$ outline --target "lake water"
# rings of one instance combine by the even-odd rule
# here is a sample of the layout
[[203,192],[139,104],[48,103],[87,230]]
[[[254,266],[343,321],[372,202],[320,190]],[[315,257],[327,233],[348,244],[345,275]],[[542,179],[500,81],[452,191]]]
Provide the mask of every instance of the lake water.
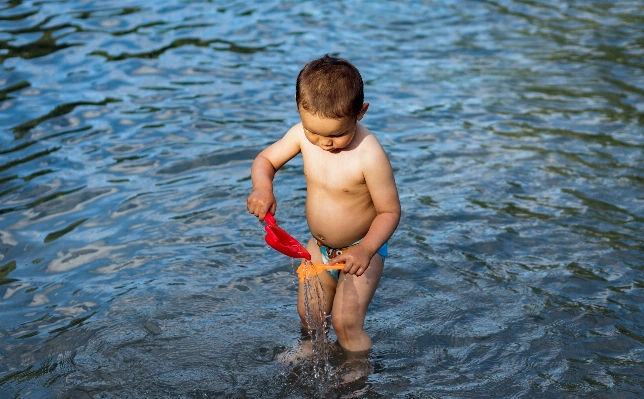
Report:
[[[636,398],[644,395],[644,4],[640,0],[340,1],[19,1],[0,1],[0,396],[10,398],[303,398],[312,397],[413,398]],[[363,121],[377,135],[392,159],[404,214],[390,245],[384,275],[367,315],[366,328],[375,343],[367,361],[368,376],[347,384],[313,384],[304,369],[279,363],[278,356],[303,342],[297,317],[295,263],[265,245],[263,228],[245,209],[252,158],[299,120],[293,96],[296,75],[305,63],[328,53],[350,59],[361,71],[370,108]],[[309,238],[304,214],[305,188],[301,159],[295,158],[275,178],[279,224],[303,242]]]

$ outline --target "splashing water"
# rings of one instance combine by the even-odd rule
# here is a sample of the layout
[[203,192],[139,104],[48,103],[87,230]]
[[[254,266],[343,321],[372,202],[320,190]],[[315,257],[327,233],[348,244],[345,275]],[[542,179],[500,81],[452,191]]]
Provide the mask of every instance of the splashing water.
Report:
[[308,334],[311,339],[312,353],[311,363],[314,382],[318,388],[329,385],[333,377],[333,371],[329,361],[329,357],[330,347],[327,336],[329,329],[329,325],[328,321],[330,316],[326,312],[326,308],[327,304],[325,292],[318,274],[314,272],[313,264],[310,261],[304,260],[304,272],[305,278],[303,283],[305,303],[307,327]]

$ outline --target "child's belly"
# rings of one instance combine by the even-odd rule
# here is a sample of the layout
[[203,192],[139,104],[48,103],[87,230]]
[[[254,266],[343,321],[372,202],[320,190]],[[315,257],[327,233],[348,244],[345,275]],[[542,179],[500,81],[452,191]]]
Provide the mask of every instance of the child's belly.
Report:
[[367,233],[377,213],[369,196],[336,196],[332,198],[322,194],[312,195],[308,192],[306,206],[306,211],[308,226],[314,237],[322,241],[325,245],[336,248],[348,246],[363,238]]

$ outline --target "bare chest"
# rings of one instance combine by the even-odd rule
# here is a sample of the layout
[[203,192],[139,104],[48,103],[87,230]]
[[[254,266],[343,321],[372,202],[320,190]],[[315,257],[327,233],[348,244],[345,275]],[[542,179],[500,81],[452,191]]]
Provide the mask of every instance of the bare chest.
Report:
[[311,195],[312,191],[320,190],[331,195],[351,196],[355,195],[359,196],[368,193],[364,176],[361,169],[359,161],[349,153],[345,153],[333,154],[329,153],[315,154],[303,154],[304,166],[304,171],[307,182],[307,190]]

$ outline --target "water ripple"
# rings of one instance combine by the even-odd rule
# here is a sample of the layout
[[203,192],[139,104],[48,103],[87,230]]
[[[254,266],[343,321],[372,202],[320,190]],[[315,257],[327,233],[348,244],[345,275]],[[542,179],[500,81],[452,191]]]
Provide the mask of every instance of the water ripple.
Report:
[[[287,1],[245,2],[75,2],[63,0],[43,3],[9,2],[0,5],[0,276],[3,316],[0,326],[0,396],[137,395],[159,397],[321,397],[320,392],[302,383],[301,369],[276,364],[276,353],[295,350],[301,341],[295,303],[294,265],[265,246],[263,228],[245,211],[251,161],[262,148],[278,139],[298,118],[293,96],[295,78],[304,62],[327,53],[350,58],[362,71],[370,110],[363,120],[378,136],[391,158],[403,205],[403,220],[393,238],[384,277],[369,310],[366,327],[375,344],[370,360],[371,376],[328,392],[365,397],[484,397],[634,396],[642,390],[644,330],[639,320],[644,282],[644,195],[643,141],[644,109],[644,7],[637,1],[496,0],[316,3]],[[305,191],[301,159],[295,158],[275,178],[280,219],[299,239],[309,237],[304,216]]]

